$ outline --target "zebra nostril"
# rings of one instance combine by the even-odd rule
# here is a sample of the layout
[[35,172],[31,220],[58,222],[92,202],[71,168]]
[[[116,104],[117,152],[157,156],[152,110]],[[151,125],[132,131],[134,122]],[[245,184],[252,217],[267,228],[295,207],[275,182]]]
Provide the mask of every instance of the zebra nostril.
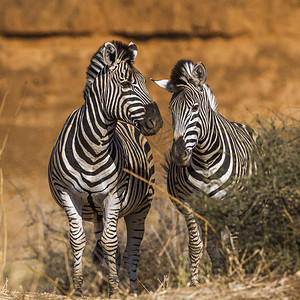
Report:
[[170,152],[171,158],[175,163],[178,166],[186,166],[189,162],[190,152],[186,147],[185,141],[184,140],[182,136],[179,137],[173,140],[173,144]]
[[147,127],[150,128],[154,128],[155,126],[155,121],[150,118],[149,118],[146,123]]

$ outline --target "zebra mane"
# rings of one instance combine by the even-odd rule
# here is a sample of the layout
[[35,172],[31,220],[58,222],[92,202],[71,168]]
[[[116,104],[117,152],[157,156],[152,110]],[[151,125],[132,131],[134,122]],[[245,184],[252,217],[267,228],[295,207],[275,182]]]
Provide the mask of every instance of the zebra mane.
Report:
[[195,64],[190,60],[179,60],[175,65],[172,70],[170,78],[170,84],[175,88],[179,88],[188,83],[193,77],[192,78],[192,73]]
[[[189,60],[179,60],[175,65],[171,72],[170,81],[168,84],[175,90],[183,87],[192,81],[192,82],[196,82],[195,81],[194,73],[193,73],[195,65],[193,61]],[[218,106],[214,95],[210,88],[208,84],[202,84],[202,85],[205,89],[211,108],[215,111],[217,110]]]
[[204,89],[205,88],[208,99],[211,107],[213,111],[217,111],[218,105],[216,101],[215,97],[209,86],[210,85],[204,84],[203,85]]
[[[91,87],[93,82],[99,73],[105,68],[106,64],[104,61],[103,56],[103,52],[105,44],[103,44],[96,52],[92,57],[86,73],[86,83],[84,91],[84,95],[90,87]],[[111,43],[116,47],[117,51],[117,55],[116,60],[120,61],[119,62],[123,61],[127,61],[130,66],[132,66],[134,62],[135,57],[133,51],[129,47],[129,46],[119,41],[112,41]]]

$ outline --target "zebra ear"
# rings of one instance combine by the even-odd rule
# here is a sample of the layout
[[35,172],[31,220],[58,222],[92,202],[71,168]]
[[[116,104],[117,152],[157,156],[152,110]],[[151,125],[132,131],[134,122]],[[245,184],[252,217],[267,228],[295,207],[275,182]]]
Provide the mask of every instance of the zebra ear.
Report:
[[129,46],[129,49],[131,49],[133,53],[134,57],[133,62],[135,61],[138,51],[137,46],[132,42],[130,42],[128,46]]
[[171,93],[173,93],[175,90],[170,80],[155,80],[151,78],[150,78],[152,81],[162,88],[170,92]]
[[110,42],[106,42],[104,46],[103,57],[104,61],[108,66],[112,66],[114,63],[116,59],[117,55],[117,50],[115,46]]
[[198,85],[203,84],[205,83],[207,78],[207,74],[206,70],[204,66],[201,62],[198,62],[194,67],[192,74],[194,80],[197,86]]

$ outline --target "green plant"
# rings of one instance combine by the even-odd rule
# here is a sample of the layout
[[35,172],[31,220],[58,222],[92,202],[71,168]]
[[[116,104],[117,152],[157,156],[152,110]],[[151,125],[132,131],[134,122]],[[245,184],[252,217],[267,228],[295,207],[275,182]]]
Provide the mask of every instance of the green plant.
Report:
[[238,238],[234,240],[234,248],[238,249],[236,253],[240,262],[253,255],[243,266],[244,272],[259,272],[263,274],[273,271],[281,272],[295,272],[300,269],[300,147],[300,122],[295,120],[291,122],[277,118],[268,121],[258,120],[260,136],[263,142],[263,155],[256,155],[257,173],[250,178],[245,178],[242,183],[243,189],[230,191],[227,197],[221,201],[212,200],[202,195],[194,197],[194,208],[212,224],[217,232],[228,226],[231,232]]

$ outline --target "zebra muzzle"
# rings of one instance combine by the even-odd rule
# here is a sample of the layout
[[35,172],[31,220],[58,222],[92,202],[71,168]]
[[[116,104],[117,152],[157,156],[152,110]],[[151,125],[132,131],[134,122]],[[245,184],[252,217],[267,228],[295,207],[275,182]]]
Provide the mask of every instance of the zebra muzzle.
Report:
[[182,167],[187,165],[189,161],[191,154],[191,152],[186,148],[186,144],[182,136],[178,137],[180,138],[174,139],[172,147],[170,153],[172,161],[178,166]]
[[145,114],[143,118],[144,119],[139,122],[139,128],[141,131],[143,135],[147,136],[152,135],[157,133],[163,125],[163,121],[160,112],[156,103],[151,103],[145,107]]

